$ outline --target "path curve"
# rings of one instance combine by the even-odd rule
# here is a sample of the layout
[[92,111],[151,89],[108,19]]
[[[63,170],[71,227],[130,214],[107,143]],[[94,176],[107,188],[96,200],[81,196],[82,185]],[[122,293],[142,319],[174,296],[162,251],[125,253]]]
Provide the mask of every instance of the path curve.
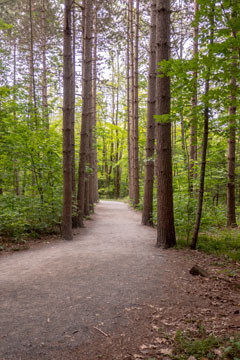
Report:
[[[71,242],[61,241],[23,252],[0,257],[0,360],[16,359],[20,360],[29,359],[37,360],[42,359],[99,359],[104,348],[121,342],[123,337],[130,336],[134,328],[136,340],[138,332],[136,325],[140,326],[142,318],[137,315],[130,316],[131,310],[143,309],[146,305],[169,301],[174,293],[174,286],[169,287],[170,280],[168,266],[169,262],[168,253],[155,248],[156,230],[140,225],[141,215],[122,202],[101,201],[96,207],[95,215]],[[115,359],[114,355],[109,355],[109,359]]]

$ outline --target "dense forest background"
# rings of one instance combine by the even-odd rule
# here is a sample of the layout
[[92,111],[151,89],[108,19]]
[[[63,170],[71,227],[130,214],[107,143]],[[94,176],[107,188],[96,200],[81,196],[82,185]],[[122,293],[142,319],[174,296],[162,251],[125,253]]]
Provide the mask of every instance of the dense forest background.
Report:
[[[240,207],[240,162],[239,109],[240,5],[237,0],[205,1],[171,0],[171,19],[170,30],[171,58],[156,63],[153,59],[156,32],[155,1],[91,1],[75,2],[71,5],[70,58],[71,82],[63,81],[66,52],[63,42],[64,10],[66,15],[66,1],[50,0],[2,0],[1,6],[0,33],[0,230],[2,249],[9,238],[24,242],[28,238],[61,231],[63,201],[62,110],[66,109],[64,101],[64,90],[71,94],[71,110],[69,114],[73,125],[71,166],[73,170],[72,183],[72,200],[73,224],[82,226],[82,220],[77,220],[81,195],[81,182],[91,184],[85,187],[85,201],[81,215],[89,216],[93,210],[93,204],[99,199],[128,199],[134,207],[144,211],[144,192],[151,182],[144,183],[148,167],[152,167],[154,183],[157,177],[154,144],[155,135],[150,135],[149,130],[153,126],[148,122],[154,118],[155,123],[171,123],[174,219],[177,244],[190,243],[204,188],[204,198],[198,247],[228,252],[234,259],[239,258],[240,241],[237,227]],[[149,85],[155,75],[155,79],[171,77],[171,113],[166,117],[153,112],[149,116],[149,109],[156,100],[156,95]],[[157,186],[153,185],[153,209],[142,223],[157,224]],[[145,157],[152,140],[153,152]],[[82,146],[88,144],[87,152]]]

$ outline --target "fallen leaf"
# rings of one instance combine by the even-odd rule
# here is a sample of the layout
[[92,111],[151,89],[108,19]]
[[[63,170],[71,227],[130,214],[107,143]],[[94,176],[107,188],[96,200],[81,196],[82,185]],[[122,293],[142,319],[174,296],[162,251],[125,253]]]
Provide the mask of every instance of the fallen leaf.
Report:
[[171,355],[172,353],[172,349],[166,349],[168,348],[164,349],[160,349],[159,352],[160,353],[164,355]]

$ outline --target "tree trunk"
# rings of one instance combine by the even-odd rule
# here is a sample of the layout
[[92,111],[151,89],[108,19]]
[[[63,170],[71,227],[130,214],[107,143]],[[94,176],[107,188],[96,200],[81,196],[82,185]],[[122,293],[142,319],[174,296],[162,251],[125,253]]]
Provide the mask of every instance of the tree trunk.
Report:
[[[18,160],[17,158],[18,154],[15,154],[14,158],[14,162],[13,166],[14,170],[14,187],[15,193],[18,197],[20,195],[19,178]],[[14,42],[13,48],[14,46],[13,53],[13,80],[14,90],[13,94],[14,98],[14,102],[16,102],[16,82],[17,64],[17,48],[16,39]],[[14,120],[16,123],[17,119],[16,112],[14,108]]]
[[98,10],[97,1],[95,1],[95,9],[93,22],[94,30],[94,34],[93,55],[93,109],[93,201],[94,203],[98,202],[99,198],[98,191],[98,170],[97,149],[97,135],[96,131],[97,123],[97,113],[96,115],[97,109],[97,38],[98,20],[97,22],[98,14]]
[[72,0],[65,0],[64,21],[64,44],[63,55],[64,59],[63,70],[63,85],[64,89],[63,106],[63,210],[62,231],[62,235],[65,240],[72,240],[72,165],[71,167],[72,161],[71,153],[72,155],[71,140],[71,108],[72,104],[71,93],[72,60],[71,45],[71,8]]
[[133,200],[134,196],[134,141],[134,108],[135,110],[134,103],[134,29],[133,18],[134,20],[133,13],[134,9],[133,6],[133,0],[129,0],[129,23],[130,45],[130,70],[129,68],[130,74],[130,112],[129,123],[130,137],[129,142],[130,140],[130,176],[129,183],[130,199]]
[[[195,176],[196,178],[196,169],[194,168],[196,164],[197,160],[197,107],[198,103],[197,90],[197,84],[198,78],[197,67],[198,45],[198,24],[194,27],[193,36],[193,56],[196,62],[195,67],[195,69],[193,73],[193,81],[192,104],[192,115],[190,131],[190,149],[189,154],[190,160],[189,167],[191,183],[191,187],[190,191],[192,192],[193,188],[192,181]],[[195,20],[197,15],[198,9],[198,0],[194,0],[194,10]]]
[[[229,128],[228,151],[228,175],[227,198],[227,227],[236,227],[237,225],[236,219],[235,188],[235,164],[236,142],[236,117],[237,109],[236,105],[237,101],[237,81],[235,76],[232,76],[230,83],[230,92],[231,92],[230,96],[229,119]],[[235,74],[237,65],[236,61],[237,55],[237,48],[232,50],[233,54],[232,71]],[[235,10],[233,8],[232,14],[232,18],[234,21],[237,15]],[[233,29],[232,37],[236,38],[237,34],[237,30]],[[234,5],[238,2],[235,0]]]
[[41,22],[42,40],[41,38],[42,44],[42,68],[43,66],[42,73],[42,108],[43,120],[45,125],[49,130],[49,123],[48,104],[47,83],[47,77],[46,56],[46,11],[45,6],[46,8],[45,0],[42,0],[41,18]]
[[[192,239],[191,246],[192,249],[196,249],[196,247],[198,236],[200,226],[202,211],[203,200],[204,194],[204,185],[205,177],[206,159],[207,150],[208,138],[209,116],[209,105],[207,99],[206,101],[204,113],[204,132],[203,136],[202,157],[201,165],[200,180],[199,191],[198,206],[196,220],[194,228],[194,231]],[[207,98],[209,91],[209,75],[206,80],[205,89],[205,94]]]
[[114,192],[114,196],[117,200],[120,196],[120,166],[118,163],[120,159],[119,158],[119,134],[118,127],[119,107],[119,99],[120,79],[120,73],[119,56],[119,52],[117,55],[117,79],[116,98],[116,114],[115,118],[116,132],[116,142],[115,161],[115,177]]
[[78,208],[79,226],[82,227],[83,225],[83,220],[84,212],[87,210],[89,198],[85,198],[85,186],[88,186],[87,181],[86,167],[88,158],[89,142],[89,123],[91,120],[91,112],[92,90],[92,0],[85,1],[84,31],[83,54],[83,85],[82,108],[82,115],[81,136],[80,149],[79,170],[78,193]]
[[234,76],[231,80],[231,104],[229,110],[229,128],[228,151],[228,175],[227,198],[227,227],[237,227],[236,221],[235,200],[235,158],[236,136],[236,118],[235,120],[236,112],[236,79]]
[[[199,193],[198,198],[198,205],[196,219],[191,244],[191,249],[196,249],[197,239],[198,241],[198,235],[200,227],[204,194],[205,171],[206,165],[206,160],[208,141],[209,116],[209,100],[208,100],[210,85],[210,77],[211,69],[210,64],[207,69],[207,72],[205,84],[205,97],[204,120],[204,127],[203,138],[202,153],[202,157],[200,175]],[[214,14],[215,8],[213,7],[210,17],[211,30],[210,31],[210,44],[213,45],[214,33]],[[211,62],[211,49],[208,57],[209,65]]]
[[142,224],[151,226],[153,223],[152,215],[153,209],[153,195],[154,173],[154,158],[153,160],[155,145],[155,121],[154,117],[155,113],[156,97],[156,0],[152,0],[151,7],[151,18],[150,41],[150,60],[148,80],[148,96],[147,119],[147,128],[146,151],[146,155],[144,187],[143,211],[142,214]]
[[133,166],[133,203],[134,207],[137,207],[139,203],[139,168],[138,145],[138,123],[139,119],[138,112],[138,72],[139,40],[139,0],[136,0],[135,24],[135,40],[134,63],[134,117],[133,130],[134,134],[133,135],[134,139],[133,144],[133,149],[134,153],[133,160],[134,161]]
[[[157,218],[157,247],[166,248],[174,246],[176,242],[175,235],[173,207],[172,165],[171,136],[171,121],[165,121],[170,115],[170,78],[165,75],[162,77],[157,77],[156,82],[156,113],[159,117],[156,127],[157,141],[157,201],[158,205]],[[170,54],[170,0],[157,0],[156,33],[156,56],[157,64],[163,60],[169,60]]]
[[127,14],[127,20],[128,18],[127,25],[127,45],[126,62],[126,66],[127,74],[126,72],[127,82],[127,135],[128,155],[128,174],[129,192],[129,196],[130,200],[132,197],[131,188],[132,190],[131,177],[131,116],[130,89],[130,23],[131,19],[130,10],[130,1],[128,1]]
[[[33,28],[32,9],[32,0],[29,0],[29,12],[30,32],[30,80],[30,98],[31,110],[31,114],[34,113],[34,117],[35,125],[36,129],[38,127],[37,112],[36,90],[35,79],[34,59],[33,38]],[[33,109],[32,107],[33,104]]]
[[71,87],[72,95],[71,116],[71,144],[72,158],[71,162],[72,166],[72,191],[74,204],[76,201],[76,190],[75,159],[75,85],[76,87],[75,81],[76,83],[75,76],[75,68],[76,58],[75,60],[76,54],[76,39],[75,18],[75,7],[73,3],[72,8],[72,76]]

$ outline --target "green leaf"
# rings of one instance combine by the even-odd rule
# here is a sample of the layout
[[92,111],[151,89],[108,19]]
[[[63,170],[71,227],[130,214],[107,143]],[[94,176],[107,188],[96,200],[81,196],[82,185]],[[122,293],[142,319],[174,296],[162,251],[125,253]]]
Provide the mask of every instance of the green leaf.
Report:
[[155,119],[157,123],[161,123],[162,124],[171,122],[171,118],[170,114],[165,114],[161,115],[154,115],[154,119]]

